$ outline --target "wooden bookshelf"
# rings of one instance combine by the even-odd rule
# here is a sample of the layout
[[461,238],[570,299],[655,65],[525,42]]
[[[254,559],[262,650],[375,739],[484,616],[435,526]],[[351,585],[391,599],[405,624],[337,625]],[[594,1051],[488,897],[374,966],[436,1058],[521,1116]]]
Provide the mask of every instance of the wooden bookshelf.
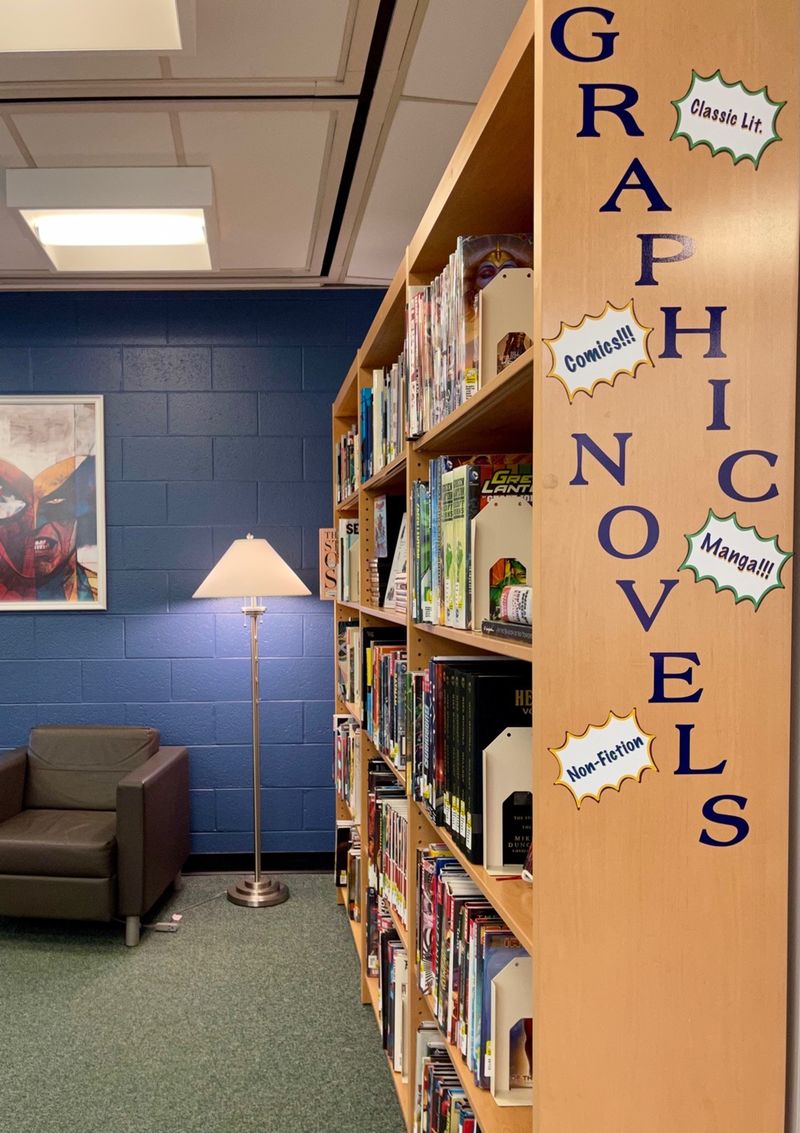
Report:
[[363,944],[363,934],[361,930],[362,927],[360,922],[353,921],[345,910],[345,915],[350,928],[356,950],[362,970],[364,965]]
[[[502,1133],[531,1133],[531,1107],[499,1107],[489,1091],[475,1085],[473,1075],[460,1051],[444,1036],[446,1040],[449,1054],[465,1092],[468,1097],[480,1129],[494,1129]],[[429,1018],[438,1025],[435,1013],[435,1004],[430,994],[422,997]]]
[[337,512],[354,511],[358,511],[359,493],[357,489],[356,491],[334,505]]
[[[395,1071],[390,1063],[387,1054],[387,1062],[407,1128],[410,1128],[410,1123],[413,1117],[410,1099],[409,1083],[403,1081],[401,1074]],[[375,978],[369,978],[367,982],[370,1003],[378,1026],[381,1026],[379,1000],[380,990],[378,985],[379,981]]]
[[526,661],[532,661],[532,644],[483,634],[479,632],[441,625],[432,625],[425,623],[414,623],[414,629],[419,632],[457,643],[464,649],[473,649]]
[[406,468],[406,454],[402,453],[382,468],[362,484],[362,490],[379,492],[400,485],[404,485]]
[[[413,801],[409,809],[409,868],[417,848],[439,840],[459,861],[533,957],[534,1107],[502,1108],[478,1090],[457,1051],[451,1056],[485,1133],[711,1133],[782,1133],[785,1127],[791,630],[789,581],[755,609],[682,570],[686,539],[713,507],[792,547],[798,241],[797,0],[778,5],[661,0],[612,13],[529,0],[423,216],[336,401],[333,430],[342,429],[372,368],[393,364],[402,348],[406,289],[437,276],[461,235],[534,231],[533,346],[358,490],[363,556],[369,557],[374,494],[406,495],[434,455],[533,452],[533,643],[529,644],[388,615],[359,602],[360,623],[406,625],[410,668],[422,669],[435,654],[492,654],[531,662],[533,699],[534,883],[497,879],[471,864]],[[769,98],[787,101],[759,164],[688,142],[676,129],[676,106],[701,59],[730,86],[769,83]],[[549,340],[633,296],[639,325],[652,329],[647,362],[572,397],[553,375]],[[654,736],[652,767],[582,802],[560,780],[554,750],[636,706],[642,730]],[[638,96],[630,111],[643,129],[636,143],[598,100],[597,134],[581,131],[582,96],[600,58],[610,59],[602,73]],[[618,508],[658,517],[654,547],[633,555],[642,528],[620,524],[619,549],[610,552],[598,525]],[[664,198],[669,222],[654,220],[630,164],[634,152]],[[630,436],[627,468],[616,475],[577,439],[588,438],[613,463],[620,436]],[[724,310],[725,353],[707,354],[710,304]],[[720,471],[730,454],[752,461],[741,465],[738,496],[725,491]],[[408,1043],[432,1006],[410,985]],[[659,622],[650,634],[619,581],[627,580]],[[647,232],[659,241],[654,281],[643,283]],[[665,350],[667,310],[679,311],[680,350]],[[715,380],[730,384],[727,422],[719,416]],[[571,57],[557,48],[557,21],[567,15]],[[705,662],[689,690],[680,673],[695,655]],[[729,837],[744,803],[749,834],[740,844]],[[756,314],[767,301],[774,333],[759,336]],[[687,774],[683,738],[691,725],[697,748]],[[654,656],[675,660],[654,688]],[[409,945],[414,937],[416,894],[409,887]],[[725,817],[708,817],[715,796],[726,801]],[[675,254],[685,238],[697,248],[685,260]],[[600,209],[616,185],[619,209]],[[681,583],[657,607],[665,580]]]
[[532,884],[513,877],[505,879],[491,875],[481,866],[471,863],[456,844],[448,831],[435,824],[423,808],[418,808],[420,815],[430,830],[430,842],[440,842],[446,845],[452,856],[456,858],[464,869],[475,882],[527,951],[533,955]]
[[[505,133],[511,128],[529,149],[532,145],[533,37],[533,6],[528,5],[459,146],[387,292],[337,398],[334,413],[334,440],[352,421],[353,406],[358,410],[359,390],[370,382],[373,369],[393,364],[404,346],[406,289],[415,282],[428,281],[442,269],[459,236],[465,233],[530,231],[532,210],[532,166],[499,181],[491,173],[503,150]],[[432,454],[483,452],[531,452],[532,432],[534,350],[530,349],[501,373],[484,384],[471,399],[425,435],[407,443],[404,451],[365,482],[337,510],[353,514],[358,508],[362,590],[361,602],[334,606],[337,621],[357,614],[362,625],[405,626],[410,644],[413,633],[416,668],[440,653],[474,652],[531,661],[532,646],[447,627],[411,624],[410,613],[373,607],[364,600],[367,561],[374,555],[373,508],[376,494],[401,495],[408,503],[411,484]],[[416,848],[436,842],[446,844],[527,949],[533,950],[531,888],[516,880],[499,881],[466,861],[447,835],[430,823],[421,808],[412,800],[409,807],[409,870],[408,929],[392,911],[392,919],[408,953],[410,966],[408,1028],[405,1037],[412,1078],[416,1027],[430,1012],[413,979],[417,895],[413,874]],[[531,1109],[497,1107],[488,1092],[476,1089],[459,1054],[451,1052],[484,1133],[531,1133]],[[367,765],[370,758],[380,757],[407,791],[407,776],[361,731],[361,815],[366,813]],[[365,929],[359,933],[362,961],[362,1001],[370,1003],[378,1017],[378,981],[365,977]],[[410,1130],[415,1082],[402,1083],[392,1074]],[[363,867],[361,901],[366,916],[366,866]],[[344,705],[359,721],[362,715],[356,705]]]
[[413,978],[413,949],[409,949],[409,929],[403,924],[397,911],[394,907],[390,906],[390,913],[393,924],[409,956],[409,979]]
[[365,604],[359,606],[360,612],[367,617],[391,623],[397,625],[405,626],[407,622],[407,614],[398,612],[392,609],[380,607],[375,607]]
[[498,375],[487,382],[466,402],[412,444],[415,452],[434,454],[447,453],[510,451],[528,452],[531,446],[533,397],[533,348],[530,348]]

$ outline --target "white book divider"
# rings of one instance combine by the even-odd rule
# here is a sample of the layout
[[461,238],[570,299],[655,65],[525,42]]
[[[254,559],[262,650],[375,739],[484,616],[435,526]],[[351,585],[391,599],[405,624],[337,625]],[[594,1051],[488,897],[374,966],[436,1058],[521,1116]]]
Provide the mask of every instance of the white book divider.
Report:
[[479,343],[480,355],[479,386],[485,385],[531,345],[533,334],[533,297],[532,268],[509,268],[499,272],[479,294]]
[[533,1053],[532,1048],[532,1020],[525,1013],[533,999],[532,978],[532,962],[530,957],[515,957],[493,977],[491,985],[491,1038],[492,1050],[490,1080],[491,1092],[498,1106],[531,1106],[533,1101],[532,1074]]
[[525,565],[529,584],[532,577],[531,549],[532,545],[532,508],[529,498],[507,498],[491,499],[472,520],[471,535],[472,552],[469,584],[471,596],[472,624],[479,632],[482,620],[490,618],[490,580],[492,567],[499,559],[516,559]]
[[521,874],[530,837],[532,823],[528,825],[528,835],[523,846],[517,846],[517,861],[509,861],[510,853],[519,837],[519,823],[513,821],[513,813],[524,807],[531,813],[532,804],[533,770],[531,755],[531,729],[527,727],[509,727],[504,730],[483,750],[484,869],[492,875]]

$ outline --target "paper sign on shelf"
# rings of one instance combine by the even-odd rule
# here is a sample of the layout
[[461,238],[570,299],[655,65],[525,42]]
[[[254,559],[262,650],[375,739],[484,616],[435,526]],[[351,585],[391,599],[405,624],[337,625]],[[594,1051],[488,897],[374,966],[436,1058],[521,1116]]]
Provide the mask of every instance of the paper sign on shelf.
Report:
[[621,374],[635,377],[639,365],[653,365],[647,346],[647,340],[653,329],[644,326],[638,321],[632,301],[620,308],[607,301],[600,315],[584,315],[579,324],[573,325],[563,322],[558,335],[551,339],[544,339],[552,355],[552,363],[547,376],[561,380],[571,403],[579,391],[591,396],[597,385],[604,383],[612,385]]
[[626,716],[620,717],[611,711],[602,725],[590,725],[579,735],[567,731],[564,745],[549,749],[559,762],[559,774],[555,782],[569,788],[579,808],[586,797],[600,801],[601,794],[607,787],[619,791],[624,780],[629,779],[640,782],[644,771],[651,767],[658,770],[652,759],[651,746],[655,737],[640,728],[635,708]]
[[752,601],[757,610],[769,590],[784,588],[780,577],[781,569],[794,552],[785,552],[778,546],[778,536],[762,537],[754,526],[744,527],[739,524],[735,513],[725,517],[719,517],[710,509],[703,525],[694,533],[685,536],[689,546],[686,556],[678,569],[693,570],[696,582],[712,580],[718,593],[724,590],[732,590],[737,604],[746,599]]
[[682,137],[688,141],[690,150],[699,145],[706,145],[714,156],[725,151],[732,157],[734,165],[745,159],[751,160],[757,169],[765,149],[773,142],[781,140],[775,128],[776,118],[786,102],[776,102],[769,98],[766,86],[754,91],[749,89],[740,81],[726,83],[719,70],[705,78],[693,69],[688,91],[680,98],[672,102],[677,114],[677,123],[670,140]]

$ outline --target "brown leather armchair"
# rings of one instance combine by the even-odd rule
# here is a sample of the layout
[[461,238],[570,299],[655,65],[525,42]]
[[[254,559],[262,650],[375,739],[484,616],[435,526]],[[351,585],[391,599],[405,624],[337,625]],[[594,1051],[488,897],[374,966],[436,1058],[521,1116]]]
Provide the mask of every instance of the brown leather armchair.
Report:
[[150,728],[105,726],[43,726],[32,729],[27,746],[0,754],[0,915],[99,920],[126,919],[125,943],[132,947],[140,942],[141,918],[179,875],[189,852],[188,752],[183,747],[160,747],[159,731]]

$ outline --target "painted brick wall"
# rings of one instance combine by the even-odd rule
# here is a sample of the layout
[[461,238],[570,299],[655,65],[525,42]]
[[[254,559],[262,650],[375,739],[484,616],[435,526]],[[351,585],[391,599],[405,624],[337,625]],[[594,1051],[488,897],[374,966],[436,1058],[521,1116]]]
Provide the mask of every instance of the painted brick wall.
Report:
[[[0,748],[24,743],[34,723],[146,723],[160,728],[164,743],[187,745],[191,755],[193,851],[202,853],[247,851],[252,847],[248,633],[236,602],[191,600],[191,593],[233,539],[252,531],[269,539],[317,594],[317,528],[331,524],[329,406],[380,301],[381,291],[196,294],[0,294],[0,392],[99,392],[105,394],[109,604],[107,613],[0,613]],[[331,850],[334,806],[331,780],[332,608],[314,598],[272,600],[262,626],[264,849],[283,852]]]

